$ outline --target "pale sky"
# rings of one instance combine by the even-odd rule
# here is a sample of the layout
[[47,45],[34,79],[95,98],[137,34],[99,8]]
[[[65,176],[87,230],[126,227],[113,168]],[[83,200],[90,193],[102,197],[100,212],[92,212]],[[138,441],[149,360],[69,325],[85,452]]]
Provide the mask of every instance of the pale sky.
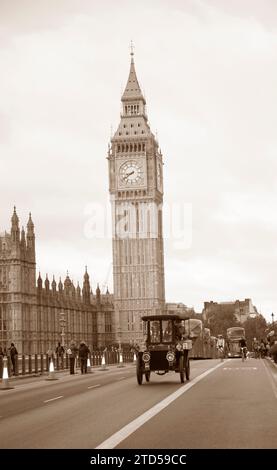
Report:
[[273,0],[134,0],[0,0],[0,232],[10,229],[10,218],[15,204],[22,224],[26,225],[28,213],[32,212],[37,238],[37,272],[64,278],[67,270],[75,282],[82,280],[84,265],[88,266],[93,288],[107,284],[112,291],[111,240],[107,237],[90,239],[87,235],[88,209],[91,204],[108,205],[108,180],[107,149],[112,127],[114,132],[119,123],[121,95],[127,81],[130,61],[129,46],[132,38],[135,46],[135,62],[138,79],[146,97],[150,124],[153,132],[157,132],[164,159],[164,201],[170,206],[191,208],[191,231],[189,216],[187,240],[183,247],[177,246],[173,237],[165,239],[165,277],[167,301],[183,302],[201,312],[204,300],[225,301],[250,298],[269,322],[273,311],[277,320],[277,298],[275,284],[277,277],[277,192],[276,188],[277,168],[277,2]]

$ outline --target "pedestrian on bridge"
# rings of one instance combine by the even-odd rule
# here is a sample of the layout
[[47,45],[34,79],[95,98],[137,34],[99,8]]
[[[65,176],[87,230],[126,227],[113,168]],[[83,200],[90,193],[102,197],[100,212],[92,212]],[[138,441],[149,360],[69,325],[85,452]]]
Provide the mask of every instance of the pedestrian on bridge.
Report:
[[9,350],[9,357],[10,355],[13,371],[13,375],[16,375],[16,362],[18,354],[18,352],[14,344],[15,343],[11,343]]
[[83,340],[80,344],[79,351],[79,357],[80,361],[81,373],[87,373],[87,361],[90,351],[88,347],[84,341]]
[[75,372],[75,365],[78,354],[78,349],[76,345],[75,341],[71,341],[70,346],[67,350],[67,353],[69,357],[70,365],[70,374],[74,374]]
[[60,342],[58,342],[58,346],[56,347],[57,363],[62,365],[63,363],[64,352],[64,348],[65,347],[61,346]]

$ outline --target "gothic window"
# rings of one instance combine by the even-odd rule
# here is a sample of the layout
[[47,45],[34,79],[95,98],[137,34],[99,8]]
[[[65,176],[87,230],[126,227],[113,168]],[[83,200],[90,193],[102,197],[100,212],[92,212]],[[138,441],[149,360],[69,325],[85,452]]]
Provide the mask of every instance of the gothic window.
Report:
[[145,151],[145,143],[143,143],[142,150]]
[[134,148],[135,153],[137,150],[137,145],[135,143]]
[[124,123],[123,127],[126,128],[126,125]]
[[130,152],[134,151],[133,150],[133,147],[131,143],[130,145]]
[[138,127],[140,127],[140,123],[138,123]]
[[127,115],[127,106],[125,106],[125,112]]
[[122,152],[125,152],[125,147],[126,146],[122,145]]
[[129,135],[129,132],[126,132],[126,135]]
[[129,150],[129,146],[127,144],[126,146],[126,152],[130,151]]
[[131,124],[130,126],[132,129],[133,125],[133,124]]
[[117,146],[117,151],[120,152],[120,145]]
[[140,153],[141,149],[141,144],[138,144],[138,150]]
[[134,130],[134,134],[137,134],[136,130],[135,132]]
[[141,133],[144,134],[144,133],[143,129]]

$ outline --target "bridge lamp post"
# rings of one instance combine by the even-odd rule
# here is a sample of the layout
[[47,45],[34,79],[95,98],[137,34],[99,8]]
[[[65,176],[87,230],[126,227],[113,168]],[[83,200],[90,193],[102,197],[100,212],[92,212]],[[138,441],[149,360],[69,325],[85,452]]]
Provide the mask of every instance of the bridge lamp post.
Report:
[[62,312],[60,314],[60,320],[59,320],[61,328],[61,344],[63,348],[65,345],[65,329],[66,323],[65,314],[66,313]]

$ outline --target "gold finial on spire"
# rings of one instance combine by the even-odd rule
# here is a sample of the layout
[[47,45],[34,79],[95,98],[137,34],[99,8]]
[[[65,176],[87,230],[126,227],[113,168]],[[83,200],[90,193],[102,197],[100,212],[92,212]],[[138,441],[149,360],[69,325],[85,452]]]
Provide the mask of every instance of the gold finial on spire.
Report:
[[134,45],[132,39],[130,45],[130,49],[131,53],[130,51],[131,58],[133,61],[134,51]]

